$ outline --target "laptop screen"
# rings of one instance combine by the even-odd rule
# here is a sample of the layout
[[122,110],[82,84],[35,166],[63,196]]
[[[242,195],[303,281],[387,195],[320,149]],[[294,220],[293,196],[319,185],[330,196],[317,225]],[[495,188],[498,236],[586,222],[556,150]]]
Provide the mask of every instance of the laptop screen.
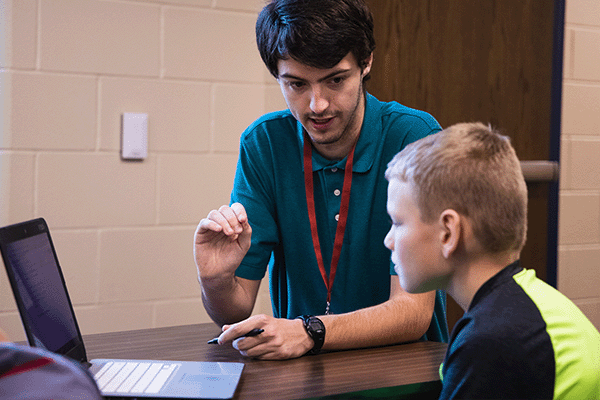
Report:
[[104,359],[87,360],[83,342],[47,224],[43,218],[0,228],[0,250],[25,330],[30,345],[43,348],[81,362],[90,367],[104,396],[146,398],[233,398],[244,367],[244,363],[224,362],[160,361],[148,360]]
[[[83,346],[77,326],[62,274],[57,262],[51,240],[45,223],[41,222],[36,225],[24,226],[19,229],[15,227],[13,232],[8,232],[8,238],[3,235],[2,242],[2,251],[5,264],[13,290],[17,304],[20,309],[24,326],[30,345],[43,348],[53,352],[66,355],[81,361],[85,361]],[[80,351],[75,349],[81,347]]]

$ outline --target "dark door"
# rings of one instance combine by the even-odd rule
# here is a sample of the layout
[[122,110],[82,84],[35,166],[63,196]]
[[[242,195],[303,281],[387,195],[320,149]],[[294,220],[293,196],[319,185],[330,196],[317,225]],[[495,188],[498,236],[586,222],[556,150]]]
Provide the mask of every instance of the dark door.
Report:
[[[458,122],[480,121],[491,124],[510,137],[520,160],[558,160],[558,140],[560,125],[560,83],[562,79],[562,64],[553,62],[553,57],[562,59],[563,6],[555,10],[555,0],[367,0],[374,15],[377,46],[370,80],[367,84],[368,91],[383,101],[396,100],[402,104],[430,112],[444,128]],[[556,256],[557,182],[529,181],[528,239],[521,258],[524,267],[536,270],[537,276],[555,285]],[[448,297],[448,320],[450,330],[462,314],[462,310]]]

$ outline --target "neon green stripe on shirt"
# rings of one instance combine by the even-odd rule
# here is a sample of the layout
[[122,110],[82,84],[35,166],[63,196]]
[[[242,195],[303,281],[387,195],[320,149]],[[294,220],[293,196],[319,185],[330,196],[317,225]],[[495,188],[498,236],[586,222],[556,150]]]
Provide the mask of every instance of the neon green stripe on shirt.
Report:
[[535,276],[535,271],[524,269],[512,277],[516,282],[534,302],[546,324],[546,331],[550,337],[554,352],[556,370],[554,394],[554,399],[600,399],[600,333],[574,303],[561,293]]

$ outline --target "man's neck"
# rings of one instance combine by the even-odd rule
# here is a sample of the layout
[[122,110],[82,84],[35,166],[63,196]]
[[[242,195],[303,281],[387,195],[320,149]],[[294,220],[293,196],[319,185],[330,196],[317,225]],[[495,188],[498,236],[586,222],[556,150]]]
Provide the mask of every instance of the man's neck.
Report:
[[360,130],[359,130],[351,136],[349,135],[345,137],[341,140],[337,142],[328,144],[320,144],[312,142],[313,147],[320,155],[329,160],[341,160],[345,158],[350,152],[352,148],[358,140],[358,138],[360,135]]

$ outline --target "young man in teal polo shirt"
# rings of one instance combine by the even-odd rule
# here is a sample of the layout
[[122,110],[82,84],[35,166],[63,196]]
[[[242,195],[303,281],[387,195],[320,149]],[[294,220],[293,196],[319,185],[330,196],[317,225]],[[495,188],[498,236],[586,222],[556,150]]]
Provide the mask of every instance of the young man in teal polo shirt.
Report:
[[[441,130],[439,124],[427,113],[411,109],[394,102],[385,103],[366,93],[364,82],[369,76],[374,46],[372,16],[362,0],[270,1],[260,14],[256,26],[258,47],[265,64],[278,81],[289,109],[264,116],[248,127],[242,135],[238,165],[230,205],[212,211],[198,226],[195,237],[195,256],[206,310],[216,323],[224,327],[219,344],[231,342],[244,355],[265,359],[281,359],[297,357],[324,349],[332,350],[391,344],[422,339],[446,341],[445,296],[437,291],[412,296],[400,288],[383,241],[390,224],[386,211],[386,182],[384,172],[393,155],[409,143]],[[267,265],[269,272],[274,317],[262,315],[250,317]],[[242,337],[253,329],[262,329],[263,333],[250,337]]]

